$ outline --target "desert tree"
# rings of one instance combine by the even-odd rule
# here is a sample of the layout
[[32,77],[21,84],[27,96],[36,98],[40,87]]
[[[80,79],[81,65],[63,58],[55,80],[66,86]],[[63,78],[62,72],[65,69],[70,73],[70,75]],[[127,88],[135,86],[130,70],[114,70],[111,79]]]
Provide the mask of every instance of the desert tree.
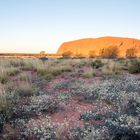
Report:
[[101,49],[100,54],[101,57],[106,58],[117,58],[119,53],[118,47],[116,46],[112,46],[110,47]]
[[136,56],[136,49],[134,48],[130,48],[126,50],[126,58],[135,58]]
[[40,51],[40,54],[43,55],[47,52],[44,51]]
[[92,51],[89,51],[88,56],[91,58],[95,58],[96,56],[96,52],[94,50],[90,50]]
[[40,57],[45,57],[46,52],[44,51],[40,51]]
[[85,58],[85,56],[81,53],[77,53],[75,56],[75,58]]
[[62,57],[65,58],[69,58],[74,54],[70,51],[64,51],[66,52],[62,53]]

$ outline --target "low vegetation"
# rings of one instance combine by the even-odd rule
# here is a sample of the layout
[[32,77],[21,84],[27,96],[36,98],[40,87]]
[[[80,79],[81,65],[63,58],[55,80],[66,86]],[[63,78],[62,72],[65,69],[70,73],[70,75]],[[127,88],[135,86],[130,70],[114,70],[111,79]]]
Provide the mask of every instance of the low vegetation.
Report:
[[110,47],[102,49],[100,52],[100,56],[103,58],[117,58],[119,53],[119,51],[118,46],[110,46]]
[[137,58],[117,59],[112,54],[113,59],[90,58],[82,59],[77,58],[61,59],[49,59],[45,60],[37,59],[19,59],[1,58],[0,61],[0,132],[0,139],[7,140],[31,139],[36,140],[42,139],[49,140],[94,140],[136,140],[140,139],[140,129],[139,125],[140,115],[140,60]]
[[103,75],[116,75],[121,73],[121,66],[118,62],[110,60],[107,61],[109,62],[106,62],[101,71]]
[[96,69],[97,69],[103,66],[102,61],[100,60],[96,60],[92,62],[91,66]]
[[126,58],[135,58],[136,56],[136,52],[137,52],[135,48],[129,48],[131,49],[127,49],[126,52]]
[[15,90],[16,94],[19,96],[23,97],[27,96],[31,96],[35,94],[36,93],[35,89],[32,84],[33,83],[31,83],[27,81],[23,82],[21,82],[17,87]]
[[130,64],[128,68],[128,71],[131,73],[140,73],[140,61],[136,60],[131,60]]

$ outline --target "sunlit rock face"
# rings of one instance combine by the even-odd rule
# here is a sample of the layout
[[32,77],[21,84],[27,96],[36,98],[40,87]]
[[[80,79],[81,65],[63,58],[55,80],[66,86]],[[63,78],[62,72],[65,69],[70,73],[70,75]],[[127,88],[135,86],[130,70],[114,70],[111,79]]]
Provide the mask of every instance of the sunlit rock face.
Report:
[[139,56],[140,56],[140,40],[136,39],[129,38],[115,37],[101,37],[99,38],[89,38],[77,40],[63,43],[60,47],[57,52],[57,54],[62,54],[69,51],[70,53],[71,51],[73,55],[81,54],[80,55],[88,56],[91,51],[95,51],[95,54],[98,56],[100,52],[103,48],[109,48],[107,47],[117,46],[119,50],[119,56],[121,57],[125,57],[126,55],[126,50],[131,48],[135,48],[137,51],[136,55]]

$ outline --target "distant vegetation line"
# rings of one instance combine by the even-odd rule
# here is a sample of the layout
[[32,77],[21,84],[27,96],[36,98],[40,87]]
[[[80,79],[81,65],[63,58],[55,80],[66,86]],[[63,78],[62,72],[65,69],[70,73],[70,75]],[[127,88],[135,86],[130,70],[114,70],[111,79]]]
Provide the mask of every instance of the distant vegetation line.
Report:
[[55,54],[47,54],[33,53],[0,53],[0,57],[61,57],[61,55]]

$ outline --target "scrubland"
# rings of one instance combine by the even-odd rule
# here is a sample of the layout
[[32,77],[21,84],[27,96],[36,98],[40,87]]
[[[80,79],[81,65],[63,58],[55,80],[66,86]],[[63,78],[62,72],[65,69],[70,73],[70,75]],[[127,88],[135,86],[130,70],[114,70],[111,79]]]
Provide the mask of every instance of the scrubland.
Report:
[[140,139],[140,59],[97,59],[93,58],[77,59],[50,59],[46,60],[34,59],[22,59],[0,58],[0,139],[5,140],[136,140]]

